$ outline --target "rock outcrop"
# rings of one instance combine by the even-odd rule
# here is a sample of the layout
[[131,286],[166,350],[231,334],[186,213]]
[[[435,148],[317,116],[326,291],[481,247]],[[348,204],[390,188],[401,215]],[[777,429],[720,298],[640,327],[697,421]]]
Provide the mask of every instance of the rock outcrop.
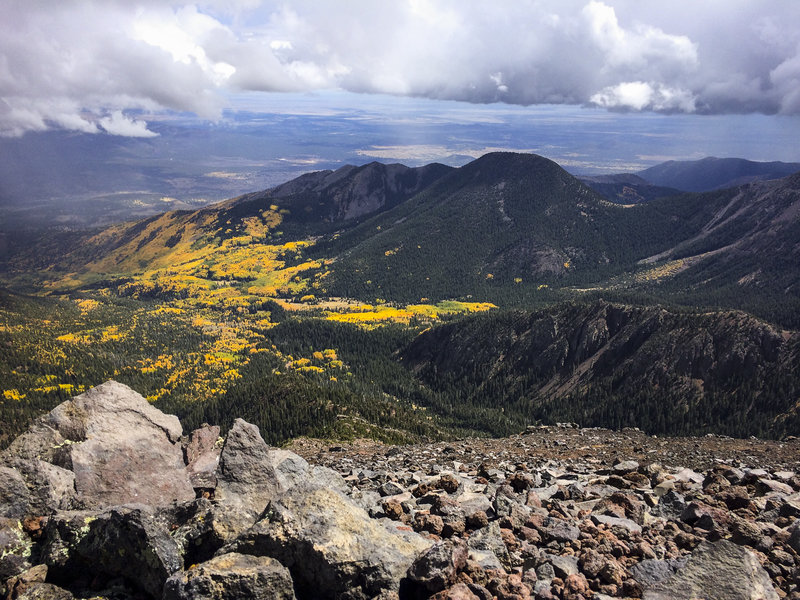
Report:
[[[785,453],[795,462],[766,467],[718,461],[700,470],[642,460],[642,448],[625,457],[622,444],[615,447],[616,461],[603,463],[598,437],[611,433],[575,428],[531,429],[527,434],[503,440],[403,447],[335,448],[299,454],[267,446],[254,426],[238,419],[223,441],[210,425],[183,437],[178,421],[159,412],[126,386],[110,382],[57,407],[12,444],[0,459],[0,593],[10,600],[104,597],[182,600],[251,598],[285,600],[548,600],[602,600],[609,598],[740,600],[800,599],[800,477],[796,472],[798,451]],[[532,452],[547,439],[548,457]]]
[[40,419],[28,432],[17,438],[3,454],[4,460],[22,475],[32,492],[30,512],[42,514],[44,506],[53,506],[53,500],[58,499],[57,509],[78,508],[101,508],[128,503],[156,505],[193,499],[195,495],[187,474],[180,443],[182,428],[177,418],[163,413],[152,407],[143,397],[126,386],[110,380],[60,405]]

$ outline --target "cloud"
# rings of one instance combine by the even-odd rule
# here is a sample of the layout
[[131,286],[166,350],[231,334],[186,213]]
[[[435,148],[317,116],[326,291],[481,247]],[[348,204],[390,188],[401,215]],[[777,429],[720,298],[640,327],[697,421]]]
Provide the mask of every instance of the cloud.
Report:
[[120,111],[114,111],[111,115],[100,119],[99,122],[100,127],[108,133],[114,135],[132,137],[140,137],[144,138],[157,136],[158,134],[149,130],[145,121],[132,119],[126,116]]
[[646,109],[663,112],[695,112],[695,99],[692,93],[687,90],[669,88],[661,85],[638,81],[621,83],[615,86],[610,86],[590,97],[590,102],[599,106],[612,109],[628,109],[638,111]]
[[220,118],[229,94],[252,91],[278,92],[329,89],[484,103],[535,104],[594,104],[614,110],[641,110],[670,112],[800,114],[800,2],[757,3],[750,0],[675,0],[659,3],[636,0],[497,0],[398,0],[393,2],[316,0],[163,1],[159,0],[6,0],[0,4],[0,135],[14,135],[56,127],[97,133],[116,131],[139,135],[149,130],[124,116],[130,112],[187,111],[212,120]]

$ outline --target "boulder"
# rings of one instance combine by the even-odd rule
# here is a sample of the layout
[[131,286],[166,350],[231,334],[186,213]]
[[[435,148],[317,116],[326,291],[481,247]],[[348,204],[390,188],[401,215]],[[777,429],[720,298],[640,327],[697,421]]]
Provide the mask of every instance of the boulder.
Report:
[[755,555],[748,550],[727,540],[721,540],[712,543],[704,541],[693,551],[685,565],[669,577],[644,589],[643,600],[690,600],[703,597],[707,600],[778,600],[779,597],[772,584],[769,575],[760,564]]
[[284,489],[279,480],[279,476],[270,457],[270,448],[261,436],[258,427],[240,419],[236,419],[226,438],[220,457],[215,498],[221,504],[236,507],[256,518],[261,515],[268,503]]
[[493,521],[488,526],[474,532],[470,537],[468,541],[470,552],[470,559],[477,561],[484,569],[499,569],[511,567],[511,558],[506,545],[503,541],[501,529],[497,521]]
[[414,561],[408,571],[408,579],[424,588],[430,593],[438,592],[453,584],[456,579],[457,572],[465,566],[468,556],[468,550],[466,544],[461,540],[457,542],[449,541],[437,544],[430,548]]
[[86,576],[99,575],[113,577],[126,577],[151,597],[160,598],[164,582],[183,566],[178,546],[153,513],[151,508],[143,505],[131,505],[111,508],[101,512],[79,511],[58,513],[48,520],[42,552],[42,562],[47,564],[54,583],[69,582],[74,579],[76,573]]
[[33,548],[33,544],[24,531],[20,521],[13,519],[0,518],[0,593],[4,592],[3,588],[5,580],[18,575],[31,568],[31,556]]
[[[13,442],[4,454],[7,462],[10,456],[31,466],[33,473],[37,468],[42,484],[37,487],[55,493],[53,509],[62,508],[69,477],[63,473],[64,469],[74,472],[74,486],[77,502],[85,508],[104,508],[115,505],[138,502],[156,506],[194,498],[194,492],[187,475],[179,442],[182,430],[177,417],[165,414],[151,406],[142,396],[123,384],[109,381],[61,404],[38,420],[28,431]],[[42,461],[63,470],[58,472],[35,461]]]
[[246,531],[234,542],[223,550],[273,557],[289,568],[299,593],[320,598],[337,598],[346,592],[353,598],[370,598],[386,590],[396,590],[415,558],[431,544],[417,535],[401,536],[391,532],[369,517],[367,512],[336,491],[305,484],[296,486],[271,502],[263,519]]
[[788,530],[789,536],[787,543],[796,553],[800,554],[800,519],[795,520]]
[[615,528],[615,527],[627,530],[628,532],[636,534],[641,533],[642,529],[643,528],[631,519],[615,517],[607,515],[598,515],[592,514],[591,519],[594,524],[598,525],[602,524],[610,528]]
[[217,484],[216,473],[218,468],[221,449],[218,445],[220,430],[218,426],[207,425],[192,432],[184,449],[184,458],[190,482],[195,489],[214,489]]
[[271,558],[233,553],[228,553],[213,558],[185,572],[177,572],[168,579],[164,587],[163,600],[238,600],[244,598],[256,600],[295,600],[291,576],[288,570],[276,560]]
[[16,469],[6,466],[0,466],[0,518],[17,519],[24,517],[28,512],[28,507],[30,500],[29,492],[25,481],[21,475]]
[[75,478],[73,472],[39,459],[19,459],[9,461],[24,480],[29,492],[26,515],[46,515],[56,510],[68,510],[73,508],[76,501]]

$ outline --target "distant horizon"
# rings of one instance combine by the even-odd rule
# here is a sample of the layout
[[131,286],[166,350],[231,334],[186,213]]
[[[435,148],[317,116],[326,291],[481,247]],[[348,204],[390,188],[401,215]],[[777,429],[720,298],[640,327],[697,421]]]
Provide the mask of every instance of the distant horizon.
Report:
[[671,160],[695,160],[710,156],[800,163],[800,2],[733,0],[638,2],[630,0],[539,0],[535,2],[448,0],[349,1],[199,0],[113,2],[67,0],[57,3],[7,0],[0,9],[0,175],[0,209],[45,203],[56,211],[75,211],[82,201],[119,205],[117,196],[126,195],[129,203],[206,203],[277,185],[308,171],[379,160],[416,166],[436,161],[456,167],[491,150],[533,152],[549,158],[576,175],[631,173]]

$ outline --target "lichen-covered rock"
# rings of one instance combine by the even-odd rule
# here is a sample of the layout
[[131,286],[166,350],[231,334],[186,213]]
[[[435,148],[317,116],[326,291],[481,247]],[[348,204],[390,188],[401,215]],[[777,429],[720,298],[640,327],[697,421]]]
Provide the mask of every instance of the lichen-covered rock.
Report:
[[291,576],[288,570],[276,560],[271,558],[233,553],[228,553],[213,558],[186,571],[176,573],[169,578],[164,587],[163,600],[239,600],[245,598],[255,600],[295,600]]
[[414,559],[431,544],[418,536],[405,535],[401,536],[391,532],[369,517],[366,512],[336,491],[307,485],[295,486],[271,502],[263,519],[241,535],[239,539],[223,550],[274,557],[290,569],[298,591],[315,598],[337,598],[347,592],[351,598],[370,598],[387,589],[396,590]]
[[178,546],[149,508],[142,505],[129,505],[98,512],[85,511],[60,513],[49,518],[41,561],[48,565],[54,583],[68,582],[78,573],[127,578],[152,597],[160,598],[164,582],[183,566]]
[[13,600],[74,600],[74,596],[70,592],[55,585],[47,583],[34,583],[27,587],[23,590],[13,596]]
[[644,600],[693,600],[700,597],[709,600],[778,600],[779,597],[772,584],[769,576],[752,552],[727,540],[721,540],[713,543],[704,542],[695,549],[684,566],[676,571],[673,575],[645,589],[643,596]]
[[0,518],[0,593],[4,593],[4,583],[8,578],[18,575],[32,567],[31,558],[33,546],[32,542],[25,533],[19,520],[13,519]]

